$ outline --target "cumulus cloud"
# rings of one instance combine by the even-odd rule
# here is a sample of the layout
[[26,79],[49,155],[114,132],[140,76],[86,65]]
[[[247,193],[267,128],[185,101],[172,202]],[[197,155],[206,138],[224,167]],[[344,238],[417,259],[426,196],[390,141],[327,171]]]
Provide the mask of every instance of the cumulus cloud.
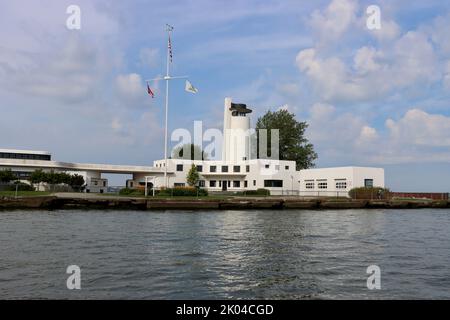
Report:
[[435,114],[430,114],[419,109],[410,109],[404,116],[404,117],[397,121],[390,119],[386,120],[386,126],[389,130],[390,135],[390,139],[396,143],[404,145],[422,146],[429,147],[450,147],[450,118],[443,115]]
[[123,98],[128,99],[136,99],[141,98],[145,96],[145,88],[143,84],[141,76],[135,73],[130,73],[132,74],[118,75],[116,78],[116,84],[119,95]]
[[412,31],[405,34],[394,43],[392,47],[387,47],[383,49],[377,49],[365,46],[358,49],[353,57],[353,66],[347,65],[344,60],[335,56],[323,57],[318,49],[314,48],[305,49],[299,52],[296,58],[296,62],[298,69],[310,79],[317,94],[326,101],[363,101],[382,97],[400,90],[414,88],[421,85],[430,85],[439,79],[437,58],[429,41],[424,34]]
[[353,0],[333,0],[323,11],[317,10],[313,12],[309,23],[313,29],[314,32],[318,38],[321,45],[338,40],[356,20],[356,12],[358,8],[357,2]]

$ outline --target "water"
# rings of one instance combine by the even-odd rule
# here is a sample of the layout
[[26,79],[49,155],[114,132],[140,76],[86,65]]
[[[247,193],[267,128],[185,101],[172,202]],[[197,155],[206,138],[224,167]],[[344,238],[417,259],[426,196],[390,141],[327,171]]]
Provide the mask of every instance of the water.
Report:
[[[30,211],[0,212],[0,298],[133,299],[328,299],[433,298],[437,299],[450,298],[450,210],[424,210],[269,211],[232,211],[196,212],[177,211],[163,212],[113,211]],[[66,267],[74,264],[81,267],[81,290],[68,290],[66,286]],[[381,269],[381,290],[368,290],[366,268],[370,265],[378,265]]]

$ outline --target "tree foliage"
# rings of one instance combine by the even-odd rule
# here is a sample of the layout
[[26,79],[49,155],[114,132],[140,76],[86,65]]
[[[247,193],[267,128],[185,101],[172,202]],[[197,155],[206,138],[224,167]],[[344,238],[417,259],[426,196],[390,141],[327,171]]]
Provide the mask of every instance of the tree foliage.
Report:
[[2,182],[7,183],[14,180],[17,180],[17,178],[13,172],[11,170],[7,169],[8,170],[0,170],[0,182]]
[[188,173],[187,172],[187,177],[186,179],[189,186],[194,186],[198,183],[199,179],[199,174],[196,165],[192,164],[192,165]]
[[[267,133],[268,149],[266,154],[270,155],[270,150],[271,134],[270,130],[275,129],[279,129],[279,160],[287,160],[296,161],[296,166],[297,170],[314,167],[314,161],[318,158],[317,154],[314,150],[314,146],[305,138],[305,131],[309,125],[305,122],[300,122],[295,119],[295,115],[285,110],[281,110],[274,112],[269,111],[263,116],[257,119],[256,130],[258,134],[260,129],[267,129]],[[261,154],[258,143],[258,155]],[[258,142],[259,140],[259,134],[258,135]]]
[[202,150],[201,146],[196,145],[192,143],[188,144],[185,144],[181,146],[179,146],[173,149],[172,154],[172,158],[176,159],[197,160],[208,160],[208,155]]
[[72,175],[64,172],[45,172],[40,169],[33,172],[30,177],[30,181],[33,183],[39,183],[43,182],[54,185],[59,184],[65,184],[70,186],[74,189],[79,190],[84,186],[85,182],[83,176],[76,174]]

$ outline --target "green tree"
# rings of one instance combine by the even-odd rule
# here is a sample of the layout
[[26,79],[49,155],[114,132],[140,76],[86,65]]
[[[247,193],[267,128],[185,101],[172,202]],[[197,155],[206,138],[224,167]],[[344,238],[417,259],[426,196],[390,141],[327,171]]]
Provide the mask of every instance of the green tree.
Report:
[[69,185],[75,190],[80,191],[84,186],[85,182],[83,176],[76,174],[75,174],[71,176],[70,177]]
[[[269,111],[263,116],[257,119],[256,129],[257,133],[261,129],[267,129],[267,133],[268,149],[266,154],[270,155],[270,150],[271,134],[270,130],[275,129],[279,129],[279,160],[287,160],[296,161],[296,169],[299,170],[314,167],[314,161],[318,158],[317,154],[314,150],[314,146],[305,138],[305,131],[309,125],[305,122],[300,122],[295,119],[295,115],[285,110],[281,110],[274,112]],[[257,149],[258,154],[260,154],[259,145],[258,141]]]
[[31,183],[37,183],[44,182],[46,179],[46,174],[42,169],[38,169],[31,173],[30,178]]
[[198,173],[196,165],[192,164],[191,168],[188,173],[187,176],[187,182],[189,186],[194,186],[198,183],[199,179],[199,173]]
[[[202,150],[201,146],[195,145],[193,143],[189,144],[185,144],[181,146],[179,146],[173,149],[172,154],[172,158],[176,159],[197,160],[208,160],[208,155]],[[190,156],[187,151],[185,156],[184,152],[185,150],[189,151],[190,149]]]
[[0,170],[0,182],[9,183],[10,181],[17,180],[17,178],[15,174],[9,169],[5,170]]

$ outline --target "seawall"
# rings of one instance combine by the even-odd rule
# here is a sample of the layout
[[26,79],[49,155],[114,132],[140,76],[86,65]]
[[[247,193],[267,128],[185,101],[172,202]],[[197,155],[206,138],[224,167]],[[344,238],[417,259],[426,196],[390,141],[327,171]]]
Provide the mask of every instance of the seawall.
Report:
[[418,200],[352,200],[312,199],[308,200],[291,198],[240,198],[238,197],[226,199],[178,199],[174,198],[164,199],[158,198],[152,199],[101,196],[88,198],[78,197],[36,196],[37,197],[9,198],[4,198],[0,199],[0,210],[33,209],[43,209],[47,210],[62,209],[83,209],[87,210],[102,209],[143,210],[174,210],[178,209],[183,210],[235,210],[258,209],[313,209],[317,210],[336,209],[407,209],[430,208],[450,208],[450,201],[444,200],[440,201]]

